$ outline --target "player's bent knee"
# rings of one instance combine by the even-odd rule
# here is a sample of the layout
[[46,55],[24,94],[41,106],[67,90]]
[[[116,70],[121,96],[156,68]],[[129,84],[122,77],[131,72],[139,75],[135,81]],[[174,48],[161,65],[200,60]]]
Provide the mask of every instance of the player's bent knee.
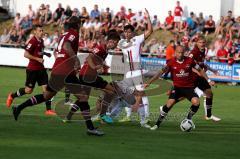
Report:
[[31,88],[26,87],[25,90],[26,95],[27,94],[31,94],[33,91],[33,89]]
[[192,98],[191,102],[192,102],[193,105],[198,106],[200,105],[200,101],[199,98]]

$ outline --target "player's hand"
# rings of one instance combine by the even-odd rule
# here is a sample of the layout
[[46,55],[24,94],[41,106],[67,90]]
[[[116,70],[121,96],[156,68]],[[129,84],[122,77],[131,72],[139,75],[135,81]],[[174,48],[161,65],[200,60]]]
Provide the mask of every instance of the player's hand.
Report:
[[95,70],[99,70],[100,69],[104,67],[101,65],[96,65],[95,68]]
[[215,86],[215,82],[214,81],[210,81],[209,84],[211,86]]
[[218,71],[219,70],[214,70],[213,73],[217,76],[219,76],[220,75]]
[[103,67],[99,69],[98,68],[97,73],[101,74],[105,72],[104,71]]
[[51,54],[49,53],[45,53],[46,56],[50,58],[51,56]]
[[150,18],[150,16],[148,11],[145,7],[145,16],[148,18]]
[[150,84],[146,83],[144,84],[144,88],[146,88],[150,86]]
[[43,64],[44,60],[45,59],[39,58],[37,58],[36,61],[38,61],[38,62]]

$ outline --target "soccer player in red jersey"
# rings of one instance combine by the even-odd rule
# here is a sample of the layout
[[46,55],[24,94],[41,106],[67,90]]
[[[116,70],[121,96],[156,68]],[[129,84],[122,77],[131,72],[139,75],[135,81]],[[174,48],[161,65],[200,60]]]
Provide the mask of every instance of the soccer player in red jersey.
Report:
[[[205,119],[207,120],[220,121],[221,119],[213,115],[212,114],[213,93],[210,85],[209,84],[210,78],[208,82],[204,77],[200,76],[196,73],[194,73],[195,88],[196,87],[203,91],[206,96],[206,99],[204,103],[205,113]],[[196,44],[192,51],[191,51],[189,56],[203,69],[206,71],[208,70],[214,73],[214,74],[218,74],[219,73],[215,70],[211,68],[206,64],[204,63],[205,59],[205,53],[206,41],[204,37],[200,36],[198,39]]]
[[80,63],[77,56],[79,36],[80,20],[79,18],[73,16],[68,19],[67,23],[68,29],[65,33],[62,34],[59,40],[58,46],[56,50],[56,58],[50,78],[47,86],[47,90],[42,94],[36,95],[27,100],[21,104],[13,108],[13,114],[16,121],[19,115],[23,109],[32,106],[39,104],[50,99],[57,94],[57,92],[61,90],[64,86],[68,88],[71,92],[77,99],[75,105],[79,106],[84,117],[87,128],[87,134],[92,135],[100,136],[104,135],[104,133],[96,129],[93,125],[90,114],[89,109],[90,111],[90,107],[87,102],[82,102],[79,95],[79,90],[81,90],[81,86],[79,86],[79,80],[76,75],[77,71],[80,67]]
[[[14,93],[9,93],[6,103],[7,107],[10,107],[12,103],[15,98],[20,97],[26,94],[30,94],[33,92],[36,82],[40,86],[42,86],[43,92],[45,92],[47,87],[48,79],[47,71],[46,70],[43,63],[44,62],[43,55],[47,55],[49,57],[52,55],[49,53],[44,53],[44,45],[42,37],[43,35],[43,31],[42,26],[36,26],[35,33],[35,35],[30,39],[26,45],[25,49],[24,56],[25,57],[29,59],[29,62],[26,71],[26,77],[25,88],[21,88]],[[51,109],[51,100],[45,101],[46,105],[46,110],[45,114],[48,115],[56,115],[56,113],[52,110]]]
[[[113,49],[117,46],[119,39],[120,41],[120,37],[117,32],[112,32],[108,34],[106,44],[98,44],[92,49],[92,53],[90,53],[81,69],[79,73],[79,80],[81,84],[84,88],[84,91],[80,94],[83,94],[81,98],[82,102],[88,103],[88,100],[90,92],[92,87],[101,89],[109,92],[110,93],[115,93],[116,90],[115,87],[110,84],[97,74],[103,72],[105,66],[105,60],[108,54],[108,49]],[[66,117],[66,121],[71,120],[72,115],[79,109],[79,105],[74,105]],[[104,122],[105,120],[107,121],[112,119],[107,119],[105,118],[109,117],[104,114],[102,114],[101,118]],[[102,104],[105,109],[110,104],[108,103],[104,103],[107,101],[102,101],[101,105]]]
[[[207,81],[208,79],[206,73],[202,70],[200,66],[194,62],[194,60],[189,57],[184,56],[184,47],[182,46],[177,46],[176,51],[176,57],[171,59],[163,69],[161,70],[152,78],[145,84],[145,87],[148,87],[152,82],[156,80],[165,72],[170,71],[172,76],[173,84],[174,87],[171,92],[168,100],[166,105],[160,107],[160,115],[156,123],[151,129],[151,130],[155,130],[158,128],[165,117],[170,110],[180,98],[184,97],[188,99],[192,104],[189,112],[187,116],[187,119],[191,120],[194,114],[198,111],[200,104],[199,98],[197,94],[195,93],[194,88],[195,90],[195,85],[193,79],[193,69],[196,69]],[[209,84],[214,85],[214,81]]]

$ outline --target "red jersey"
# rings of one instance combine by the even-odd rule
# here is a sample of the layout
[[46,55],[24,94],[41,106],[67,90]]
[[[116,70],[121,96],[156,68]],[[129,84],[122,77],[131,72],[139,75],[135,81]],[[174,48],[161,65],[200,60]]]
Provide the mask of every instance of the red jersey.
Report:
[[181,62],[177,61],[176,58],[172,58],[167,64],[167,66],[169,70],[171,73],[172,78],[173,82],[173,85],[176,87],[194,87],[193,73],[192,68],[198,69],[199,67],[200,66],[196,64],[192,58],[188,57],[184,57],[184,60]]
[[183,11],[182,7],[178,6],[176,7],[175,7],[174,11],[174,15],[177,16],[182,16],[182,13]]
[[[228,54],[228,51],[225,49],[221,49],[217,51],[217,58],[226,58]],[[219,62],[225,63],[226,61],[227,60],[223,60],[219,59]]]
[[[44,43],[42,39],[38,40],[34,35],[29,41],[26,46],[25,49],[28,52],[33,56],[40,58],[43,58],[43,54],[42,53],[44,49]],[[43,64],[35,60],[29,60],[29,62],[27,68],[27,69],[32,70],[41,70],[45,69]]]
[[202,68],[204,68],[205,54],[205,49],[202,51],[200,51],[200,50],[196,45],[190,53],[189,57],[193,58],[197,64],[200,64],[198,65]]
[[[105,60],[108,54],[106,49],[105,45],[99,44],[97,45],[96,45],[92,52],[92,53],[94,56],[93,61],[95,65],[103,65],[103,63]],[[97,75],[97,70],[93,70],[89,65],[87,61],[87,59],[84,64],[79,73],[80,76],[87,76],[96,77]]]
[[68,51],[63,48],[65,42],[69,42],[70,43],[73,50],[76,55],[77,55],[78,50],[79,34],[79,33],[72,29],[69,29],[69,30],[61,35],[59,39],[58,46],[56,50],[56,58],[55,62],[53,66],[53,70],[52,73],[57,74],[63,75],[68,74],[72,72],[73,74],[74,65],[74,61],[70,59],[70,57],[68,53]]
[[213,20],[209,20],[206,22],[206,26],[207,25],[210,27],[214,27],[215,26],[215,22]]
[[170,16],[166,17],[165,21],[167,25],[171,25],[174,21],[174,17],[173,16]]

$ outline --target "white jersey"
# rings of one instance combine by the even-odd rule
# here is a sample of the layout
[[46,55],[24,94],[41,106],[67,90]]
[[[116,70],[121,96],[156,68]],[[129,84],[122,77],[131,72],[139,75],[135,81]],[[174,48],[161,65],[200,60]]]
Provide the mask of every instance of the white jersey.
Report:
[[141,52],[140,54],[141,45],[144,41],[145,40],[144,35],[145,34],[141,34],[141,35],[133,37],[130,41],[131,42],[127,42],[127,40],[125,39],[120,40],[119,43],[119,48],[121,48],[124,55],[124,57],[125,61],[129,64],[130,70],[130,71],[139,70],[141,69]]

